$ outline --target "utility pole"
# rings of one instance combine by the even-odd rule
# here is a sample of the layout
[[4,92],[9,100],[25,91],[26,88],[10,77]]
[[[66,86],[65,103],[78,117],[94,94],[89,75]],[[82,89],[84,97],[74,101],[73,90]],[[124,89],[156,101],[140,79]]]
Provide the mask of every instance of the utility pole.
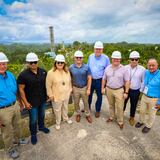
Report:
[[54,43],[54,30],[53,26],[51,26],[49,27],[50,35],[50,41],[51,45],[50,43],[51,47],[51,52],[54,52],[54,46],[55,48]]

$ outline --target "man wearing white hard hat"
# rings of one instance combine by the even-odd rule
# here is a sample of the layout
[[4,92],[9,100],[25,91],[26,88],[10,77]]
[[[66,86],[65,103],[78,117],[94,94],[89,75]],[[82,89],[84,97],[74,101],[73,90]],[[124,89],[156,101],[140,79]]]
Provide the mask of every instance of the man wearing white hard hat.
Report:
[[[124,122],[123,117],[123,112],[124,100],[128,97],[129,85],[129,78],[128,73],[124,66],[120,64],[121,60],[121,53],[118,51],[114,51],[112,54],[111,59],[112,57],[112,64],[107,67],[104,74],[102,84],[102,94],[106,93],[105,92],[105,85],[106,83],[106,88],[107,96],[109,103],[109,117],[107,121],[107,122],[111,122],[115,119],[115,113],[117,117],[117,122],[121,130],[122,129],[123,129]],[[124,89],[125,87],[125,91]]]
[[8,71],[7,70],[7,64],[9,61],[7,57],[4,53],[0,52],[0,97],[0,127],[2,132],[3,142],[4,140],[5,149],[9,154],[10,158],[12,158],[14,159],[19,157],[19,152],[15,148],[13,143],[14,141],[18,144],[19,143],[20,133],[20,110],[19,105],[22,107],[23,106],[20,100],[16,101],[17,95],[17,85],[16,80],[12,73]]
[[84,109],[87,121],[90,123],[92,123],[92,120],[90,114],[88,102],[88,95],[90,94],[91,84],[91,73],[89,67],[85,64],[83,64],[83,52],[78,50],[79,51],[76,51],[74,55],[74,59],[75,63],[70,66],[69,69],[71,74],[72,82],[73,94],[74,100],[74,104],[76,112],[76,121],[79,122],[80,122],[81,113],[79,104],[80,102],[80,98],[82,98],[84,106]]
[[128,70],[130,83],[130,87],[127,99],[125,99],[124,107],[124,111],[125,111],[127,104],[127,103],[130,98],[130,115],[129,122],[132,127],[135,123],[135,120],[134,120],[137,104],[139,99],[141,84],[142,86],[143,79],[145,72],[145,68],[142,66],[138,64],[138,63],[140,56],[138,52],[136,51],[132,51],[129,56],[130,62],[131,63],[127,65],[124,67]]
[[31,142],[34,146],[37,142],[37,123],[38,125],[38,129],[46,134],[49,133],[49,129],[45,127],[44,121],[45,115],[46,101],[47,97],[45,84],[47,72],[43,69],[38,67],[38,56],[34,53],[30,52],[32,53],[28,53],[26,57],[26,61],[28,66],[28,68],[21,72],[18,77],[18,80],[17,80],[19,88],[20,94],[26,108],[29,112],[29,125],[31,136]]
[[100,115],[101,108],[102,102],[102,96],[101,89],[102,79],[104,72],[105,69],[110,63],[108,56],[102,53],[103,51],[103,43],[101,41],[97,41],[94,46],[94,53],[90,55],[88,61],[88,65],[91,71],[92,81],[91,88],[91,92],[88,100],[90,109],[91,109],[92,97],[95,89],[96,90],[97,98],[97,100],[95,106],[96,114],[95,112],[95,116],[97,119]]
[[52,103],[52,104],[56,119],[56,124],[55,128],[58,130],[60,129],[61,125],[61,120],[63,117],[63,121],[67,122],[68,124],[72,124],[72,120],[68,118],[68,105],[69,99],[72,89],[71,82],[71,78],[70,73],[67,67],[65,61],[65,57],[61,54],[57,54],[55,60],[54,65],[52,69],[48,71],[46,81],[47,94]]

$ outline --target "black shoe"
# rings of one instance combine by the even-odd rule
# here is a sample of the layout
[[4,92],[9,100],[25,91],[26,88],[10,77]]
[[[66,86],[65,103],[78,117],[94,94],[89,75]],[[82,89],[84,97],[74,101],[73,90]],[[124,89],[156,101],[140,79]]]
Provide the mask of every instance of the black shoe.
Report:
[[149,132],[151,128],[149,128],[145,126],[142,130],[142,133],[148,133]]
[[31,142],[34,146],[37,142],[37,136],[35,135],[31,135]]
[[139,127],[143,126],[143,123],[137,122],[135,126],[137,128],[141,128]]
[[39,128],[39,131],[41,131],[47,134],[51,131],[47,128],[45,127],[43,128]]

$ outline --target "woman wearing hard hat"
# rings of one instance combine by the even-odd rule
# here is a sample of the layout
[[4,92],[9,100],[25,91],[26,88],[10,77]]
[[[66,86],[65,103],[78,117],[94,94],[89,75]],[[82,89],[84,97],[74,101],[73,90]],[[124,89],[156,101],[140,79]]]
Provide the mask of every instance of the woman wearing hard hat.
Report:
[[61,115],[63,119],[63,120],[70,124],[73,122],[68,118],[68,103],[71,91],[72,91],[71,83],[71,79],[70,74],[67,68],[66,69],[65,59],[63,55],[60,54],[56,56],[54,66],[50,71],[49,70],[47,75],[46,82],[47,94],[49,98],[49,100],[51,100],[54,111],[56,118],[56,129],[58,130],[60,129],[61,119]]

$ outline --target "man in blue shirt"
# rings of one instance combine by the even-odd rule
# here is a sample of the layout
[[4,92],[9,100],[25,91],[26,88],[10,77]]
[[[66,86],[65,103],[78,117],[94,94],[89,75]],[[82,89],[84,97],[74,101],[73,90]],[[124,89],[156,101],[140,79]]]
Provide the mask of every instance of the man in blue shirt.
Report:
[[[20,115],[20,109],[18,104],[16,101],[17,87],[16,80],[12,73],[8,71],[7,70],[7,64],[9,60],[8,59],[4,53],[0,52],[0,127],[2,132],[3,142],[4,140],[5,149],[9,154],[10,157],[14,159],[19,157],[19,153],[14,147],[13,141],[14,142],[19,143],[20,131],[19,127]],[[22,102],[21,105],[22,107]]]
[[[142,130],[143,133],[148,133],[150,130],[154,122],[157,110],[159,108],[160,102],[160,71],[158,68],[158,64],[156,60],[157,59],[151,58],[148,62],[148,71],[147,69],[144,76],[144,80],[143,85],[141,88],[141,90],[143,93],[141,101],[140,116],[139,122],[134,126],[137,128],[139,128],[145,124],[145,126]],[[147,122],[145,123],[146,110],[148,110],[148,117],[149,115]]]
[[76,51],[74,55],[75,61],[75,63],[71,65],[69,69],[71,74],[73,90],[74,103],[76,112],[77,112],[76,119],[77,122],[80,122],[80,107],[79,105],[80,99],[81,97],[83,101],[86,118],[89,123],[92,123],[92,120],[90,114],[88,102],[88,98],[87,98],[90,93],[91,83],[91,74],[89,68],[86,64],[83,64],[83,55],[82,51]]
[[95,107],[96,111],[95,116],[97,119],[100,115],[102,100],[102,96],[101,89],[102,79],[104,72],[105,69],[110,63],[108,56],[107,56],[104,54],[102,54],[103,50],[103,43],[99,41],[97,41],[94,46],[94,53],[90,55],[88,61],[88,65],[91,71],[92,81],[91,88],[91,92],[89,96],[88,103],[89,101],[89,108],[91,109],[92,98],[94,91],[96,89],[97,99]]

